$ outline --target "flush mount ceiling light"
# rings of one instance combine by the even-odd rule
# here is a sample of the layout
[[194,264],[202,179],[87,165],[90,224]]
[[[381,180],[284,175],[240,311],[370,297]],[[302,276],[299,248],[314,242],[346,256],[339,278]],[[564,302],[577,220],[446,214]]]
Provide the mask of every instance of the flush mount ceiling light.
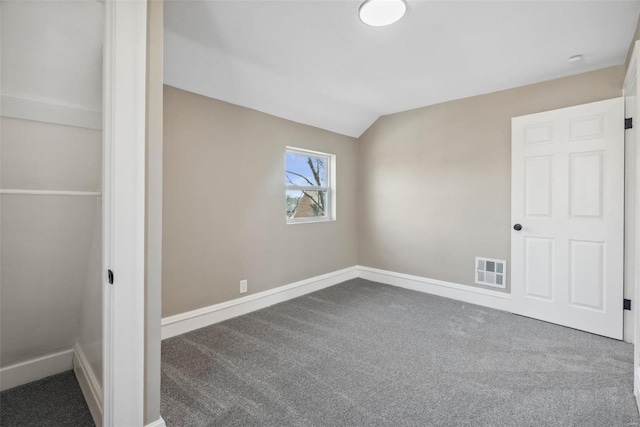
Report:
[[359,16],[362,22],[368,25],[377,27],[389,25],[394,23],[401,19],[405,15],[407,8],[406,3],[402,0],[367,0],[359,7]]
[[568,63],[571,64],[575,65],[576,64],[582,63],[584,59],[582,55],[573,55],[575,56],[571,56],[568,60]]

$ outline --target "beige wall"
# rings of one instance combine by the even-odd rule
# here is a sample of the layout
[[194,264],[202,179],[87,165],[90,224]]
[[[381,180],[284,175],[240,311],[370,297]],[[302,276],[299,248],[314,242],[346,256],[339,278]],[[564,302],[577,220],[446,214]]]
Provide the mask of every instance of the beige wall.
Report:
[[382,117],[359,139],[358,192],[359,259],[361,265],[474,286],[474,258],[478,256],[510,260],[510,195],[511,117],[518,116],[621,96],[624,67],[620,66],[542,83],[441,104]]
[[[163,282],[163,317],[195,309],[355,265],[357,261],[356,195],[357,143],[355,139],[271,116],[266,114],[165,86],[164,99]],[[331,153],[337,156],[337,220],[332,222],[290,225],[285,224],[284,157],[286,145]],[[249,294],[239,294],[239,282],[248,278]]]

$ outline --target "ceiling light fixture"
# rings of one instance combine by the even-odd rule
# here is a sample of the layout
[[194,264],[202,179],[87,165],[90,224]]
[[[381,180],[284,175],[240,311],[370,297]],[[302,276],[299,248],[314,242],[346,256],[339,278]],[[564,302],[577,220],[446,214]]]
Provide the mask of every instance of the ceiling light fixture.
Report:
[[568,61],[569,64],[577,64],[582,63],[584,59],[582,55],[574,55],[569,58]]
[[359,7],[359,17],[362,22],[368,25],[377,27],[389,25],[394,23],[401,19],[405,14],[407,10],[407,6],[404,0],[367,0]]

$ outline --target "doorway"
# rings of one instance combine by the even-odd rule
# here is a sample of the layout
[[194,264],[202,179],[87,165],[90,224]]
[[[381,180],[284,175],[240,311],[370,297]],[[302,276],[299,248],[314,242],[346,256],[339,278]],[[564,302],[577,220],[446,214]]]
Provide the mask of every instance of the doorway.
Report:
[[144,404],[144,285],[146,1],[60,1],[2,2],[2,173],[1,177],[2,241],[2,285],[0,387],[10,389],[73,369],[96,425],[143,425]]

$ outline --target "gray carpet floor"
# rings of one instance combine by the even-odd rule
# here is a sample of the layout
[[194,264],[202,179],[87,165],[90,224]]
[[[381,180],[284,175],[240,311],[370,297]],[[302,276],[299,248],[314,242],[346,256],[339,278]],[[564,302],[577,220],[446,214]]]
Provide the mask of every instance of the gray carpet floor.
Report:
[[23,426],[62,427],[75,427],[94,426],[92,418],[74,374],[71,370],[47,378],[7,390],[0,393],[0,426],[13,427]]
[[577,426],[638,426],[640,421],[632,391],[632,345],[618,341],[482,307],[357,279],[162,342],[162,414],[168,426]]

